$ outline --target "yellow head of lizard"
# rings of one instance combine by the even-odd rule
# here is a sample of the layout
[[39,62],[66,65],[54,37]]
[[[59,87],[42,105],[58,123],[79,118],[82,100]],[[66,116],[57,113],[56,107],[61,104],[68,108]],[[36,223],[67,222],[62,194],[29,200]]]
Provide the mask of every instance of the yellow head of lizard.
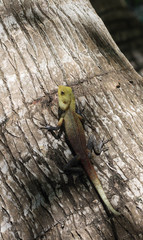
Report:
[[65,111],[70,107],[71,110],[75,110],[75,98],[71,88],[66,86],[60,86],[58,87],[58,91],[59,107],[64,111]]

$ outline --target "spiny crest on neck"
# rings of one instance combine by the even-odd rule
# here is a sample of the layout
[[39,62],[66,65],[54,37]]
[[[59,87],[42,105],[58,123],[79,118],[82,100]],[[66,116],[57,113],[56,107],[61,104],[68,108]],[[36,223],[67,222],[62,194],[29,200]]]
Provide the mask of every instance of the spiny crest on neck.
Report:
[[58,89],[59,106],[63,111],[65,111],[69,108],[74,111],[75,111],[75,98],[71,88],[66,86],[59,86]]

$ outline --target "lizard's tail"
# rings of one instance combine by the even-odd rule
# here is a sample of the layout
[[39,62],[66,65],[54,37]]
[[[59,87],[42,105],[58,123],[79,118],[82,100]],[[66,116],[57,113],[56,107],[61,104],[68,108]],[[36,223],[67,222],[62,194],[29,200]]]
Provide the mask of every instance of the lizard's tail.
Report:
[[[98,193],[106,206],[110,212],[111,212],[115,215],[120,215],[120,213],[113,208],[111,204],[107,198],[105,193],[100,182],[100,180],[99,180],[95,170],[93,166],[90,162],[90,161],[86,161],[85,163],[83,160],[83,164],[86,171],[90,179],[94,185]],[[88,166],[87,167],[87,162],[88,162]]]
[[110,211],[115,215],[120,215],[120,213],[113,208],[111,204],[107,198],[100,182],[97,176],[96,176],[93,181],[92,181],[98,193],[103,201],[107,207],[109,211]]

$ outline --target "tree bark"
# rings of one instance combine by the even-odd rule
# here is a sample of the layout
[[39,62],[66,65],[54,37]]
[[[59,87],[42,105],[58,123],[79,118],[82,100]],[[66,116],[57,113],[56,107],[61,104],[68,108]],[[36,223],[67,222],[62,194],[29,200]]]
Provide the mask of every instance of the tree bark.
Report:
[[[87,0],[66,0],[56,1],[52,0],[14,1],[3,0],[0,7],[0,41],[1,45],[0,52],[1,57],[0,66],[0,148],[1,212],[0,219],[1,225],[0,232],[2,240],[31,240],[36,239],[40,240],[95,239],[124,239],[128,240],[135,239],[143,239],[143,186],[143,165],[142,161],[143,141],[142,121],[143,117],[142,97],[143,85],[142,79],[136,72],[115,44],[103,23]],[[111,141],[107,144],[108,150],[96,158],[94,164],[105,191],[113,206],[121,212],[121,217],[109,219],[93,187],[86,176],[82,178],[67,176],[62,172],[63,166],[72,156],[70,151],[64,139],[56,140],[50,133],[40,129],[40,123],[50,123],[55,126],[58,118],[57,113],[58,109],[56,100],[57,86],[62,84],[72,86],[78,103],[84,110],[84,114],[87,138],[92,132],[98,139],[113,137]]]

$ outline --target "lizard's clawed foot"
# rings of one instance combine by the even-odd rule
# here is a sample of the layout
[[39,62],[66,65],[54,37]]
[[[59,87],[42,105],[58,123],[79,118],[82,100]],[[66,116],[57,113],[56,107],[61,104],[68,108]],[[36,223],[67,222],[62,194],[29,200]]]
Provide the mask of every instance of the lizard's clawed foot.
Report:
[[50,125],[44,125],[42,123],[40,129],[47,129],[48,131],[52,131],[53,129],[54,128]]
[[59,128],[59,126],[54,126],[48,125],[44,125],[41,123],[40,123],[42,127],[39,128],[41,129],[45,129],[49,131],[58,130]]
[[100,140],[98,144],[96,138],[94,135],[91,135],[88,140],[87,147],[90,152],[89,153],[89,158],[91,155],[91,153],[93,149],[96,155],[100,155],[103,150],[104,152],[108,150],[108,148],[104,148],[104,146],[107,142],[111,141],[112,137],[106,140],[104,140],[104,137],[101,141]]

